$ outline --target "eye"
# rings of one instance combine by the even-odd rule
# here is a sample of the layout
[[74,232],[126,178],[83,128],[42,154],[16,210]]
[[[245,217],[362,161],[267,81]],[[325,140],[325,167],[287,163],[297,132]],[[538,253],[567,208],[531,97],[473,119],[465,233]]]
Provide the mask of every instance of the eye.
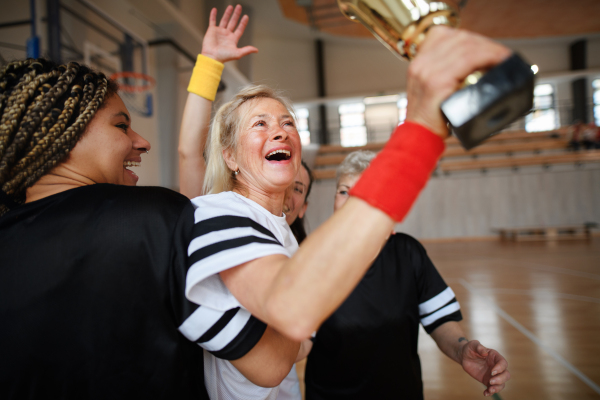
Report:
[[254,126],[266,126],[266,122],[264,120],[260,120],[256,122],[255,122]]
[[129,125],[128,125],[124,123],[119,123],[121,124],[117,124],[116,127],[123,130],[126,134],[129,128]]
[[290,120],[291,121],[286,121],[282,124],[285,126],[288,126],[295,127],[295,126],[294,122]]
[[348,195],[348,191],[344,189],[340,189],[342,190],[338,190],[337,193],[341,195],[346,196]]
[[299,186],[300,187],[295,187],[294,189],[297,193],[302,194],[303,194],[303,188]]

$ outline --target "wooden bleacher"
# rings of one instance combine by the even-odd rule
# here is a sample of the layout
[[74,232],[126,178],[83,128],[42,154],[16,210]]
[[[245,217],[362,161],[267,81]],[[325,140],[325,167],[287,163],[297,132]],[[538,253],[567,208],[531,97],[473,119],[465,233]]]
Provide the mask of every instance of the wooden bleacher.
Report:
[[499,233],[502,241],[543,241],[564,240],[583,239],[590,240],[592,235],[591,230],[598,225],[594,223],[587,223],[583,224],[578,224],[558,226],[540,226],[524,227],[502,228],[496,228],[492,230]]
[[[464,150],[456,138],[452,137],[446,141],[447,147],[438,166],[438,172],[448,172],[472,170],[485,170],[499,168],[515,168],[525,166],[563,164],[569,163],[578,164],[596,162],[600,162],[600,150],[584,150],[573,152],[567,150],[568,143],[566,136],[568,126],[555,131],[529,133],[524,131],[506,132],[488,139],[485,143],[469,151]],[[371,143],[364,146],[356,147],[345,147],[333,145],[321,146],[316,157],[314,173],[316,179],[335,179],[335,171],[337,167],[349,153],[358,150],[369,150],[378,152],[386,143]]]

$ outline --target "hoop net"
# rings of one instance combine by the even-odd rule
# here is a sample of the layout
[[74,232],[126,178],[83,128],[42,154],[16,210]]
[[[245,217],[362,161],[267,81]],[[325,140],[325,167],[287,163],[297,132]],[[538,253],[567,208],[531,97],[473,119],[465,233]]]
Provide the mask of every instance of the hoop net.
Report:
[[119,94],[129,109],[143,116],[148,117],[153,115],[153,101],[151,92],[156,83],[154,78],[146,74],[135,72],[124,71],[115,73],[109,77],[119,83]]

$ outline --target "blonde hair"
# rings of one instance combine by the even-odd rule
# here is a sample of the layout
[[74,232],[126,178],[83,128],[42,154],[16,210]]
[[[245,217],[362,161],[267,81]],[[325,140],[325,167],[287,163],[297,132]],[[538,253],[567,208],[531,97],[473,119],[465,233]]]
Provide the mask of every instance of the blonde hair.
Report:
[[207,164],[203,188],[203,194],[214,194],[232,190],[238,186],[236,177],[226,164],[223,155],[223,151],[229,149],[235,151],[239,135],[242,125],[251,109],[241,110],[243,105],[256,99],[267,98],[274,99],[286,107],[295,120],[295,116],[290,101],[268,86],[262,85],[252,85],[242,89],[232,100],[222,105],[215,115],[211,126],[206,153]]

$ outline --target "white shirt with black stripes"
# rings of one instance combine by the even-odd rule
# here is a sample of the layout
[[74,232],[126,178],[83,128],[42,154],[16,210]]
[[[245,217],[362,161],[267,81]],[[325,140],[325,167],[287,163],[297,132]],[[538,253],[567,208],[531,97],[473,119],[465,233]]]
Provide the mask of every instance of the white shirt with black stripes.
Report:
[[191,200],[195,208],[195,223],[193,237],[188,249],[190,259],[186,282],[186,295],[189,300],[201,306],[179,328],[184,335],[204,348],[204,370],[206,387],[211,399],[227,400],[240,399],[276,399],[279,388],[263,388],[250,383],[227,359],[236,359],[238,354],[246,354],[248,346],[254,346],[266,328],[264,324],[252,316],[229,291],[219,276],[220,272],[255,259],[275,254],[282,254],[290,258],[298,248],[297,242],[285,220],[285,216],[279,217],[273,215],[257,203],[233,192],[224,192],[219,194],[202,196]]

